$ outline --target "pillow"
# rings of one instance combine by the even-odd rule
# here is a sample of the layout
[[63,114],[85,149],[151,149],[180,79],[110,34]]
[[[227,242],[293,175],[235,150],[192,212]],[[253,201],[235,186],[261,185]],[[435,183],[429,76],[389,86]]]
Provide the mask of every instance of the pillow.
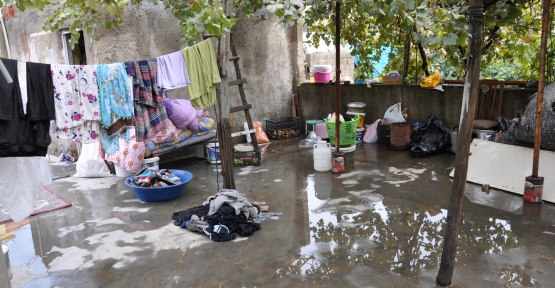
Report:
[[170,119],[178,129],[184,129],[188,127],[193,122],[196,117],[197,112],[195,108],[191,104],[189,100],[182,99],[178,99],[174,100],[167,98],[164,99],[164,104],[166,108],[167,114]]

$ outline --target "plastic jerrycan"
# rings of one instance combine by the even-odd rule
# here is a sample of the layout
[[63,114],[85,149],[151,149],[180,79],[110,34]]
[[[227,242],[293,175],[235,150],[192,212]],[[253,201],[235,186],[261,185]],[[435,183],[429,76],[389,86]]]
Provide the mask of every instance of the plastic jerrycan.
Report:
[[317,171],[323,172],[331,170],[332,166],[331,161],[331,148],[330,144],[325,141],[321,140],[314,144],[313,158],[314,156],[314,169]]

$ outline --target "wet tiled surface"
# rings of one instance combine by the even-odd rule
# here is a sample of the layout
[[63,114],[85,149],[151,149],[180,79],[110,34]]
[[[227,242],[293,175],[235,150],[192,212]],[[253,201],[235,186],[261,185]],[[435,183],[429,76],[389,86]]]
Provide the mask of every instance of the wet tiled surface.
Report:
[[[195,158],[163,163],[160,167],[189,170],[194,176],[183,196],[167,202],[148,203],[138,200],[130,189],[117,177],[94,179],[62,178],[55,181],[49,188],[71,203],[72,207],[31,217],[30,224],[17,231],[15,239],[9,242],[13,276],[12,287],[294,287],[433,287],[439,266],[452,181],[448,175],[454,165],[454,154],[448,153],[422,158],[412,158],[407,151],[396,151],[374,144],[358,144],[355,154],[355,164],[347,167],[345,173],[314,172],[311,149],[297,149],[298,139],[273,141],[266,149],[261,167],[234,167],[237,190],[245,195],[251,202],[269,205],[272,212],[283,212],[282,216],[261,221],[262,229],[250,237],[223,243],[211,242],[206,235],[190,232],[174,225],[171,220],[172,212],[199,205],[223,185],[216,166]],[[521,196],[494,190],[486,193],[478,186],[469,183],[465,194],[457,260],[453,281],[453,287],[486,287],[553,286],[555,267],[555,207],[550,204],[523,206]],[[66,175],[68,167],[64,167],[58,175]]]

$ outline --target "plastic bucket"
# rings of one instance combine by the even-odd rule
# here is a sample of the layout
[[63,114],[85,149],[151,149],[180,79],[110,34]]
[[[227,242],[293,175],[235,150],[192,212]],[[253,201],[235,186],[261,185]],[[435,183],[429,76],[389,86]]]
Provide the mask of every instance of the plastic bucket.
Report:
[[159,170],[159,157],[151,157],[153,158],[148,158],[143,160],[142,167],[143,168],[152,168],[156,170]]
[[133,175],[135,174],[127,170],[122,167],[117,163],[114,163],[114,166],[116,174],[117,177],[121,177],[123,178],[128,177]]
[[7,245],[3,244],[1,244],[2,249],[6,263],[7,270],[9,278],[11,279],[13,275],[11,271],[10,265],[9,252],[9,248]]
[[477,138],[482,140],[491,141],[495,141],[496,135],[496,131],[492,130],[478,130],[476,131],[477,135]]
[[206,146],[206,160],[212,164],[214,164],[221,163],[221,159],[220,152],[219,143],[208,143]]
[[328,83],[331,78],[331,71],[326,71],[328,72],[314,72],[314,81],[317,83]]

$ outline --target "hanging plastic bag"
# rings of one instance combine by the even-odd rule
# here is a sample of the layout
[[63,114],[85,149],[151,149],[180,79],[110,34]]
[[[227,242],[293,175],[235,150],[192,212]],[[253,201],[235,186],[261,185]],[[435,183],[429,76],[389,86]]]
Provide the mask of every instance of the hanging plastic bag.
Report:
[[382,120],[381,119],[377,119],[374,123],[370,125],[366,125],[365,130],[363,137],[363,142],[368,143],[374,143],[378,141],[378,134],[377,130],[379,125]]
[[0,203],[14,222],[19,222],[30,216],[34,210],[36,195],[42,191],[44,185],[48,185],[52,183],[52,177],[50,167],[45,157],[8,157],[4,158],[0,158],[0,172],[5,181],[0,181]]
[[436,71],[435,73],[429,76],[424,80],[421,82],[420,86],[423,88],[429,88],[431,89],[436,88],[437,85],[440,84],[442,75],[441,74],[441,73]]
[[76,165],[76,177],[81,177],[85,178],[92,177],[107,177],[111,175],[109,170],[104,160],[101,156],[99,149],[99,142],[94,142],[90,143],[82,143],[82,150]]
[[401,102],[399,102],[389,107],[386,111],[384,115],[384,120],[388,125],[393,123],[406,122],[406,121],[402,114],[401,107]]
[[252,125],[254,126],[256,138],[258,143],[266,143],[270,142],[269,139],[263,129],[262,123],[258,121],[257,121]]
[[416,158],[439,153],[445,151],[445,149],[450,143],[449,128],[435,116],[429,116],[423,125],[421,125],[415,133],[411,140],[409,153]]

